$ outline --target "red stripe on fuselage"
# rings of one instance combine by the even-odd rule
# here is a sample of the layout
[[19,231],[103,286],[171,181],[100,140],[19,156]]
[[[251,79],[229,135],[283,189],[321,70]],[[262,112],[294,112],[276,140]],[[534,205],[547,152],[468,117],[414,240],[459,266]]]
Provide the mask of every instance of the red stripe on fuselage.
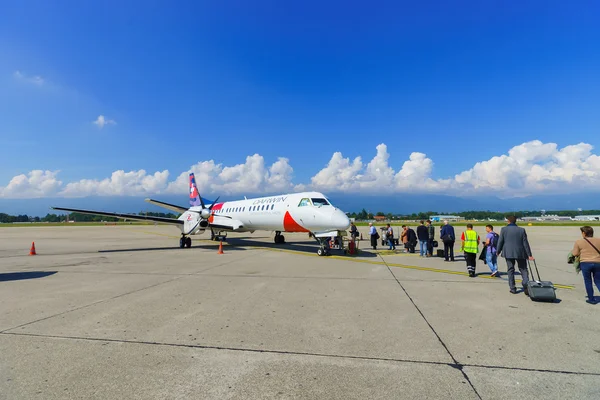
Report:
[[214,205],[211,210],[211,214],[208,219],[208,222],[212,224],[214,220],[214,213],[217,211],[221,210],[224,204],[225,203],[218,203]]
[[289,211],[286,211],[283,222],[285,232],[309,232],[309,230],[308,230],[297,223],[290,214]]

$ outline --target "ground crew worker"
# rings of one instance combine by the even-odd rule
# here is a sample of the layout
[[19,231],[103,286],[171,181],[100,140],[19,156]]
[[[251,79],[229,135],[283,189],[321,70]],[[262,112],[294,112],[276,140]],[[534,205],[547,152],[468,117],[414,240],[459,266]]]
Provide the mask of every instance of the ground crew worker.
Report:
[[476,262],[478,251],[478,246],[480,242],[480,238],[478,234],[473,229],[473,224],[467,224],[467,230],[463,232],[461,238],[462,242],[461,251],[464,252],[464,256],[466,261],[467,269],[470,277],[475,277]]

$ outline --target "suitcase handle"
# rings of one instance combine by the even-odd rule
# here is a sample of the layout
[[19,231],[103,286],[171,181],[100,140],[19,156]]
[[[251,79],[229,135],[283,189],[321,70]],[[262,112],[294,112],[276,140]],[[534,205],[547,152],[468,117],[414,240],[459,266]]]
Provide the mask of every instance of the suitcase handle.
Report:
[[[539,272],[536,261],[535,262],[535,258],[533,261],[537,274],[538,278],[538,282],[541,282],[541,278]],[[531,264],[528,258],[527,263],[528,261],[528,266],[531,271],[531,276],[535,281],[535,277],[533,273],[533,268],[531,268]]]

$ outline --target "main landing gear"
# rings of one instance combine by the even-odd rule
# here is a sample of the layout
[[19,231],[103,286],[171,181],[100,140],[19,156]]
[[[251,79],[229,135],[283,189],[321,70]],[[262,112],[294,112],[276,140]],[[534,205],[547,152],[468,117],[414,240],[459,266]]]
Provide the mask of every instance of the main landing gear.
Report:
[[226,241],[227,235],[222,235],[220,231],[217,235],[211,228],[211,240],[219,242],[220,241]]
[[190,248],[192,242],[190,237],[187,237],[182,235],[182,236],[180,239],[179,244],[180,248],[184,248],[185,247]]
[[280,231],[276,231],[275,237],[274,238],[274,242],[277,244],[284,244],[285,242],[285,238],[281,233]]

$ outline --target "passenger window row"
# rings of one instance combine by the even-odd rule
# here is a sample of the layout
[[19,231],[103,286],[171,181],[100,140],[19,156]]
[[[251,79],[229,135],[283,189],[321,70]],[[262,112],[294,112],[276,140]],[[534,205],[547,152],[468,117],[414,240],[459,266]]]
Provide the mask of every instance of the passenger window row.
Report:
[[[252,212],[254,211],[258,211],[273,210],[274,208],[274,204],[270,204],[272,205],[253,206],[249,207],[248,211]],[[244,212],[246,211],[246,207],[238,207],[234,208],[229,208],[223,209],[216,211],[219,213]]]

